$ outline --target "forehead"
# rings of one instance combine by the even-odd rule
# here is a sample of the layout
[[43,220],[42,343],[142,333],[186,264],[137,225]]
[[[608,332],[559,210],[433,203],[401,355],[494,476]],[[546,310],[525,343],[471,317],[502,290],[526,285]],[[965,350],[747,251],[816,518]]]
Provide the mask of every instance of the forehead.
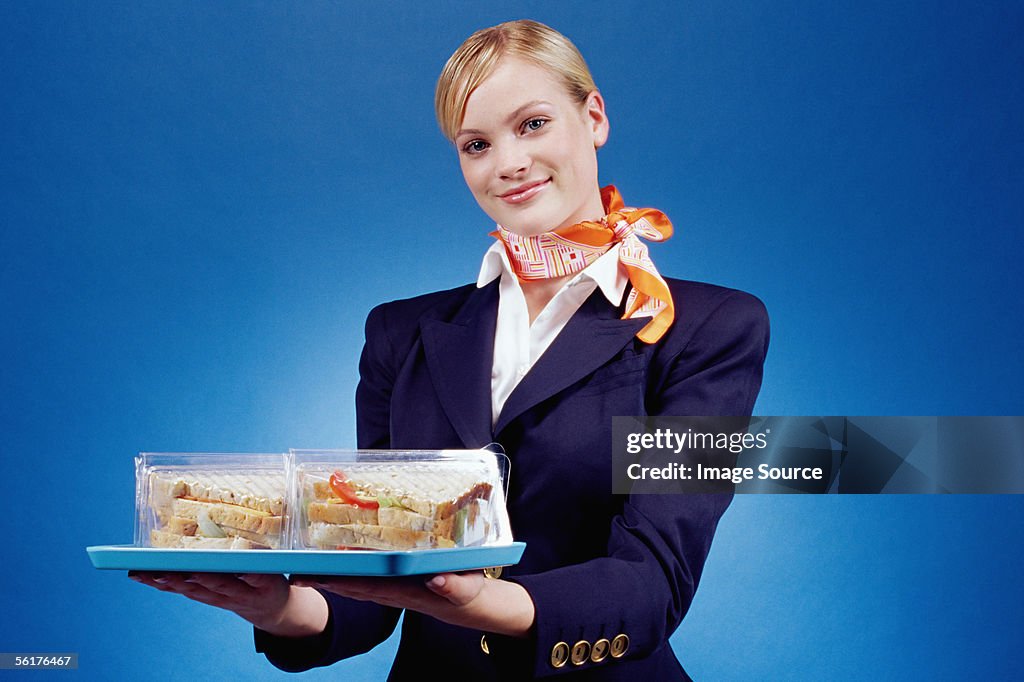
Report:
[[470,95],[466,102],[461,128],[479,128],[490,123],[497,123],[506,115],[531,102],[540,100],[557,107],[571,104],[571,100],[559,78],[549,70],[541,66],[514,56],[506,56],[501,59],[494,69]]

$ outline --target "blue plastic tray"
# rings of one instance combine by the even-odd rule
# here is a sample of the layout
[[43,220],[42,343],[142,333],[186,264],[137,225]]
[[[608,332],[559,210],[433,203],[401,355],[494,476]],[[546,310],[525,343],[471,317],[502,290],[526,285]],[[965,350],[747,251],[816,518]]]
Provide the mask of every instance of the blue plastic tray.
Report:
[[88,546],[87,551],[94,567],[99,569],[207,572],[371,576],[399,576],[468,570],[517,564],[525,548],[524,542],[515,542],[511,545],[408,551],[243,550],[207,550],[140,548],[129,545]]

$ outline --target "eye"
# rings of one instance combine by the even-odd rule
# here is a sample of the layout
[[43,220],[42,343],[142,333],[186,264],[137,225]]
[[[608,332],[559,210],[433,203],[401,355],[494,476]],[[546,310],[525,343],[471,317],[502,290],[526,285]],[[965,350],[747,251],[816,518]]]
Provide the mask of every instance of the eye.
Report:
[[481,153],[487,149],[489,145],[481,139],[475,139],[463,145],[462,149],[465,154],[477,154]]
[[540,129],[548,122],[547,119],[541,118],[533,118],[526,121],[523,125],[524,132],[533,132]]

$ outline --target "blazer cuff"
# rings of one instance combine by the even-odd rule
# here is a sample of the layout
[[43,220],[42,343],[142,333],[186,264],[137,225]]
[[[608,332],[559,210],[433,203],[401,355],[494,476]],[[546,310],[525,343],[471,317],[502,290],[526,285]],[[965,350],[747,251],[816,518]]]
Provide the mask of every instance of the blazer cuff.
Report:
[[664,614],[657,614],[650,596],[642,587],[640,575],[626,562],[606,558],[531,575],[511,576],[506,579],[524,587],[533,599],[536,612],[532,645],[532,677],[543,677],[612,666],[621,658],[635,658],[642,651],[651,651],[659,645],[656,621],[665,618]]
[[498,681],[503,682],[517,682],[534,677],[533,672],[536,648],[536,640],[532,632],[527,638],[517,638],[491,633],[484,634],[487,644],[489,656],[493,662]]

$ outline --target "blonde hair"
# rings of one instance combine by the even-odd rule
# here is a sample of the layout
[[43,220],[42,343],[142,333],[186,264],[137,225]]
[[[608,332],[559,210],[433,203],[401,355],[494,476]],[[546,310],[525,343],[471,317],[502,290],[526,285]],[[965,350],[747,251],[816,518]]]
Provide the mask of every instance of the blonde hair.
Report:
[[590,93],[597,89],[592,76],[580,52],[568,38],[544,24],[530,20],[516,20],[479,30],[466,39],[448,60],[439,77],[435,94],[435,111],[439,125],[446,138],[453,141],[463,119],[466,103],[470,95],[493,71],[502,55],[514,55],[549,70],[561,79],[570,97],[582,104]]

